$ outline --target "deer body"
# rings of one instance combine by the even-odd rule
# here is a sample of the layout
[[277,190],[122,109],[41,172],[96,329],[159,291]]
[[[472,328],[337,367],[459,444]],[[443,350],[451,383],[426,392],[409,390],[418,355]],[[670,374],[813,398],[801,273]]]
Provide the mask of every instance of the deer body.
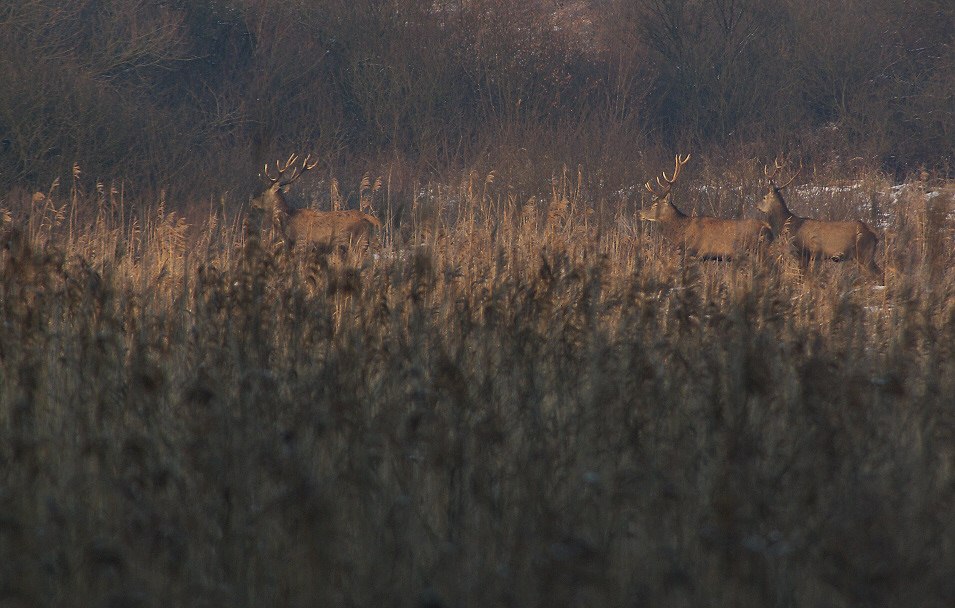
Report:
[[289,158],[284,168],[276,167],[278,174],[275,178],[267,177],[270,186],[260,195],[251,202],[252,207],[263,211],[280,222],[291,239],[305,245],[312,244],[341,247],[365,244],[378,245],[376,233],[381,227],[381,222],[374,216],[358,210],[333,211],[325,212],[292,207],[286,201],[283,190],[303,173],[316,165],[309,166],[307,157],[300,168],[295,167],[292,177],[283,183],[279,181],[281,177],[295,162],[295,155]]
[[774,236],[788,236],[796,253],[805,259],[811,261],[826,259],[837,261],[855,259],[861,269],[873,278],[881,277],[882,272],[875,262],[875,255],[878,238],[875,232],[862,221],[824,221],[796,216],[788,208],[779,192],[795,179],[795,175],[788,183],[781,187],[776,187],[772,179],[782,166],[777,162],[775,171],[771,175],[766,171],[769,183],[770,190],[757,205],[758,209],[767,214]]
[[668,200],[656,202],[650,209],[641,211],[640,216],[642,220],[658,222],[661,232],[666,239],[680,247],[688,254],[705,259],[729,260],[744,252],[757,252],[773,241],[773,235],[769,225],[765,222],[756,219],[734,220],[704,216],[700,217],[691,217],[684,214]]
[[291,207],[286,201],[281,190],[276,183],[259,197],[253,200],[252,205],[279,219],[284,226],[289,237],[301,244],[317,244],[346,247],[352,244],[377,242],[375,234],[381,227],[381,223],[376,217],[358,210],[332,211],[325,212]]
[[[674,176],[670,178],[664,177],[668,184],[663,191],[654,191],[648,182],[645,186],[655,197],[654,203],[648,208],[640,211],[640,220],[657,222],[664,237],[672,243],[683,249],[685,253],[704,259],[729,260],[745,252],[758,252],[772,242],[773,234],[768,223],[754,219],[734,220],[706,216],[694,217],[687,216],[673,205],[670,199],[670,189],[687,158],[681,160],[678,155]],[[658,184],[663,187],[662,182],[658,180]]]

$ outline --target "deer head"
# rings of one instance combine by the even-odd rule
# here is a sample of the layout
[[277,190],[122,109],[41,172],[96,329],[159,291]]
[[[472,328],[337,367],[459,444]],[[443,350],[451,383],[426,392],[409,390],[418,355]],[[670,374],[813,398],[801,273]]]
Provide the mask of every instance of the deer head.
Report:
[[[263,173],[259,173],[259,178],[267,185],[266,190],[258,197],[252,200],[251,204],[253,208],[265,211],[272,211],[276,209],[283,211],[287,210],[288,206],[284,198],[284,193],[289,185],[298,179],[306,172],[312,169],[318,164],[317,160],[309,165],[310,155],[306,156],[299,166],[298,157],[294,152],[283,165],[276,161],[274,177],[269,174],[268,162],[264,168]],[[291,174],[287,175],[290,170]]]
[[769,187],[769,191],[757,205],[757,208],[764,213],[770,213],[775,207],[777,210],[780,206],[788,212],[780,192],[792,183],[802,171],[802,166],[793,174],[789,181],[781,186],[776,186],[775,182],[775,178],[779,171],[786,166],[777,157],[774,162],[774,168],[771,174],[768,166],[764,166],[764,174],[766,178],[766,182]]
[[680,213],[671,203],[669,199],[672,187],[679,176],[683,165],[687,162],[690,156],[689,154],[682,158],[678,153],[675,158],[675,166],[672,177],[668,177],[663,172],[663,179],[666,183],[665,186],[658,176],[656,179],[659,190],[655,190],[652,186],[650,181],[645,183],[645,187],[651,194],[654,198],[654,201],[648,209],[641,210],[640,215],[640,219],[646,221],[660,221],[665,218],[674,215],[674,212]]

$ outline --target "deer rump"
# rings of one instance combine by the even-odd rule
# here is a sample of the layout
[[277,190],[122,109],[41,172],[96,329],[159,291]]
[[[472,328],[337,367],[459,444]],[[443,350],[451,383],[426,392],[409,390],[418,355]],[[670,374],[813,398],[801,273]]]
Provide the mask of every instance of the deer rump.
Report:
[[670,224],[660,222],[661,231],[666,239],[682,248],[687,254],[707,260],[730,260],[746,252],[758,251],[774,240],[769,225],[757,219],[740,220],[724,219],[705,216],[681,218],[682,222]]
[[375,232],[381,228],[381,223],[377,218],[358,210],[331,211],[325,212],[303,209],[292,209],[285,212],[284,223],[288,236],[300,243],[306,243],[345,247],[362,243],[374,244],[375,240]]

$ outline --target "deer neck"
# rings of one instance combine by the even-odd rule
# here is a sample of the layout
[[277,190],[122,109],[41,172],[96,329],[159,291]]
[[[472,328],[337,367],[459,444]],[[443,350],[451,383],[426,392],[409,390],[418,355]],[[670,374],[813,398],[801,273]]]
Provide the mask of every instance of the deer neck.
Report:
[[658,221],[662,223],[677,224],[682,224],[688,216],[681,211],[668,199],[660,203]]
[[293,211],[293,208],[289,206],[284,196],[282,188],[277,184],[271,187],[270,196],[272,202],[273,210],[287,214]]
[[676,207],[668,199],[660,203],[657,220],[661,228],[664,235],[670,240],[676,242],[680,242],[685,231],[688,217]]
[[774,234],[778,235],[782,231],[791,225],[794,216],[789,210],[778,191],[774,191],[770,196],[770,204],[767,213],[768,217],[768,221]]

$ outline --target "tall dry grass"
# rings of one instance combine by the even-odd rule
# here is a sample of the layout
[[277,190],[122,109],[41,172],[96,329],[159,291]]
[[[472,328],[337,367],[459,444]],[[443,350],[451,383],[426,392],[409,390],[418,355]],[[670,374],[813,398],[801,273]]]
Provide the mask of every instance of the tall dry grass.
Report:
[[[767,606],[950,605],[955,599],[955,519],[955,284],[950,193],[930,199],[912,183],[879,209],[895,218],[883,241],[888,288],[876,291],[850,266],[827,266],[808,278],[781,250],[772,260],[716,264],[682,260],[611,201],[583,171],[557,171],[550,191],[528,200],[493,175],[467,175],[454,185],[421,189],[401,226],[391,223],[379,254],[345,256],[289,250],[279,235],[212,211],[205,226],[190,227],[166,211],[144,214],[125,207],[120,193],[105,192],[87,199],[36,198],[29,219],[4,222],[0,308],[0,596],[4,605],[651,606]],[[743,200],[727,194],[715,202],[705,189],[692,204],[731,207]],[[93,206],[85,215],[70,204]]]

